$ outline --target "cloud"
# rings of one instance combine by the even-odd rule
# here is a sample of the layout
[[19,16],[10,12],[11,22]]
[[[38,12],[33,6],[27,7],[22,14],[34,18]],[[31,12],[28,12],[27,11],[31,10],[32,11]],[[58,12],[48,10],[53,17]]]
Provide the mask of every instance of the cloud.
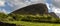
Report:
[[[31,5],[31,4],[36,4],[36,3],[45,3],[45,0],[0,0],[0,9],[2,9],[2,10],[0,10],[1,12],[8,13],[12,12],[13,11],[26,6]],[[6,5],[7,3],[11,7],[11,11],[8,12],[8,10],[5,10],[7,8],[9,9]],[[6,7],[6,8],[5,8]],[[2,9],[3,8],[3,9]]]
[[54,12],[55,8],[56,9],[53,4],[50,3],[46,3],[48,10],[49,14],[50,12]]
[[60,8],[60,0],[52,0],[52,4],[56,7]]
[[53,12],[58,16],[60,17],[60,0],[51,0],[51,4],[53,4],[49,6],[52,6],[50,8],[52,9],[52,13]]
[[53,12],[58,16],[60,17],[60,8],[59,8],[52,4],[48,4],[47,2],[47,5],[49,12]]
[[0,6],[5,6],[5,1],[4,0],[0,0]]
[[53,5],[50,7],[48,5],[49,9],[48,8],[49,12],[53,12],[58,16],[60,17],[60,8],[58,8]]
[[1,9],[5,6],[5,0],[0,0],[0,12],[7,13],[5,9]]
[[56,13],[57,17],[58,15],[60,19],[60,13]]
[[54,8],[53,6],[52,11],[56,13],[60,13],[60,9],[55,7]]
[[12,7],[14,8],[11,10],[16,10],[23,7],[33,4],[40,3],[45,3],[45,0],[7,0],[8,4]]
[[50,10],[49,4],[47,2],[46,4],[48,9]]
[[2,9],[2,12],[6,13],[8,12],[4,9]]
[[0,12],[7,14],[7,11],[4,9],[1,10],[0,8]]

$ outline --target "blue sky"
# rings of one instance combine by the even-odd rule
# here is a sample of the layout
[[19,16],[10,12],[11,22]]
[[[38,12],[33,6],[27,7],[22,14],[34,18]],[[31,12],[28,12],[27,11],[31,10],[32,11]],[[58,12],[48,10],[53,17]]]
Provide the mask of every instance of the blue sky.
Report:
[[[14,0],[0,0],[1,1],[0,4],[1,2],[0,11],[7,13],[9,13],[13,11],[14,10],[16,9],[14,9],[16,6],[17,10],[19,6],[20,9],[20,7],[24,7],[23,6],[17,5],[12,4],[12,3]],[[30,5],[28,3],[32,2],[30,3],[33,4],[31,3],[35,3],[36,0],[31,1],[33,0],[23,0],[22,3],[26,2],[26,5],[23,5],[25,6]],[[3,5],[2,3],[3,1]],[[17,2],[17,1],[16,0],[16,2]],[[35,2],[33,2],[33,1],[34,1]],[[13,7],[12,8],[12,6],[13,6]],[[11,1],[12,1],[12,2],[11,2]]]
[[[5,13],[8,13],[11,12],[12,7],[8,5],[8,2],[5,1],[4,5],[0,6],[0,11],[4,12],[5,11]],[[3,10],[5,10],[3,11]]]
[[47,5],[49,12],[53,12],[57,14],[59,17],[60,15],[59,16],[60,12],[60,0],[0,0],[0,12],[8,13],[12,13],[11,12],[23,7],[33,4],[40,3],[45,3]]
[[[16,9],[13,8],[18,7],[20,8],[21,6],[15,5],[11,3],[15,0],[0,0],[1,1],[4,2],[4,6],[3,5],[2,6],[0,6],[0,11],[2,11],[4,9],[5,10],[5,13],[9,13]],[[23,3],[26,2],[26,6],[29,5],[29,3],[32,4],[37,2],[38,3],[37,1],[39,1],[39,0],[22,0]],[[50,1],[46,0],[46,2],[50,3]],[[42,1],[42,2],[45,2],[45,1]],[[24,7],[25,5],[21,7]],[[10,6],[9,4],[11,4]],[[16,2],[18,2],[16,1]],[[14,6],[12,7],[12,6]],[[41,1],[41,0],[40,0]],[[12,2],[11,1],[12,1]],[[18,9],[18,8],[17,8]],[[3,11],[4,12],[4,11]]]

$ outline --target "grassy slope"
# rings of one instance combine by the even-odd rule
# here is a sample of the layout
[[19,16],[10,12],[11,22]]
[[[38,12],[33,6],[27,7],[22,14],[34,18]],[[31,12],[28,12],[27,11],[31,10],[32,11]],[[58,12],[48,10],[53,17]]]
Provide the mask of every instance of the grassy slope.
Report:
[[[19,21],[12,21],[8,20],[8,21],[2,21],[8,23],[13,23],[18,25],[29,26],[60,26],[60,24],[56,24],[48,23],[35,23],[37,22],[33,23],[35,22],[31,22]],[[9,17],[5,19],[5,15],[4,17],[5,13],[4,15],[0,14],[1,19],[0,17],[1,20],[3,16],[3,19],[5,20],[9,18],[11,17]],[[2,16],[1,17],[1,15],[2,15]],[[46,16],[46,15],[45,14],[45,16]]]
[[18,25],[29,26],[60,26],[60,24],[56,24],[48,23],[35,23],[31,22],[19,21],[7,21],[7,23],[13,23]]

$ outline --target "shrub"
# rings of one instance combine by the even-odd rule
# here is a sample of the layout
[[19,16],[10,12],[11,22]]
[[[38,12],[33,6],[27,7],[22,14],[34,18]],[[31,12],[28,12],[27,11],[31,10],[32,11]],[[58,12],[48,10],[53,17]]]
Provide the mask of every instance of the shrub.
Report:
[[19,21],[26,21],[35,22],[39,22],[43,21],[48,22],[46,21],[50,22],[48,21],[53,22],[59,22],[58,18],[53,17],[49,15],[41,15],[43,16],[36,14],[38,15],[25,15],[13,14],[12,17],[14,20]]

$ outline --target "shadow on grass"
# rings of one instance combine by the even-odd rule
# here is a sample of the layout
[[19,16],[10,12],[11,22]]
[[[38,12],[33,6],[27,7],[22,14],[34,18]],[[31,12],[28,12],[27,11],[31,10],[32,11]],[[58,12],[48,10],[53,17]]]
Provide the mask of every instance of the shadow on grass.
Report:
[[[27,22],[39,23],[45,23],[56,24],[60,24],[60,22],[56,21],[57,22],[45,21],[31,21],[27,20],[29,21],[25,20]],[[24,21],[23,19],[22,21]]]
[[23,25],[19,25],[7,23],[0,22],[0,26],[25,26]]

